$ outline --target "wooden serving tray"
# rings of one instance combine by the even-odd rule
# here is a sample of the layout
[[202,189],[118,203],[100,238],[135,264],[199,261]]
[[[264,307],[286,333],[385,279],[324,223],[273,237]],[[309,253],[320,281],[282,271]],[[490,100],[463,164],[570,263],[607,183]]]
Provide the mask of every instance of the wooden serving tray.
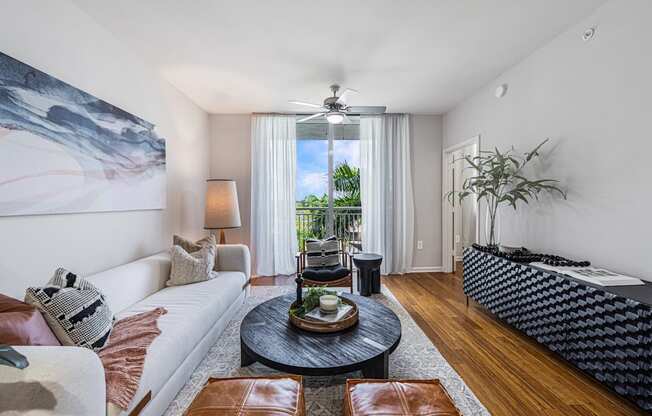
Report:
[[[341,331],[350,328],[358,322],[359,313],[357,305],[352,301],[343,297],[340,298],[342,302],[352,306],[352,310],[339,321],[331,323],[325,322],[321,322],[310,319],[305,319],[289,313],[289,321],[295,326],[303,330],[321,333],[331,333]],[[291,305],[290,309],[296,308],[296,301]]]

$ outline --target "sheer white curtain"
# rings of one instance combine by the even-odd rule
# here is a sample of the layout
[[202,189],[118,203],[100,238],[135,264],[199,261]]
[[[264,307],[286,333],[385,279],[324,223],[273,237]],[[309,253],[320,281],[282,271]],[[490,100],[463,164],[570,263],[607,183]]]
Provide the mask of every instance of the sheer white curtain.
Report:
[[291,274],[295,273],[294,257],[297,251],[295,212],[296,144],[296,117],[285,115],[252,115],[252,183],[251,239],[257,274],[262,275]]
[[411,170],[409,116],[404,114],[378,116],[361,116],[360,129],[360,162],[362,217],[362,243],[364,251],[383,255],[381,273],[406,273],[411,268],[413,256],[414,222],[414,208]]

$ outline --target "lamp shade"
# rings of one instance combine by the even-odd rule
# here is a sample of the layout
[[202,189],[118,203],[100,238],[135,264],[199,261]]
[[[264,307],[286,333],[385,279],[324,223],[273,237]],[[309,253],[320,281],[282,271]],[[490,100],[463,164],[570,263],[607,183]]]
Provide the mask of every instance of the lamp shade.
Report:
[[208,179],[207,183],[205,213],[205,229],[217,229],[236,228],[241,226],[241,222],[237,194],[236,184],[234,180],[224,179]]

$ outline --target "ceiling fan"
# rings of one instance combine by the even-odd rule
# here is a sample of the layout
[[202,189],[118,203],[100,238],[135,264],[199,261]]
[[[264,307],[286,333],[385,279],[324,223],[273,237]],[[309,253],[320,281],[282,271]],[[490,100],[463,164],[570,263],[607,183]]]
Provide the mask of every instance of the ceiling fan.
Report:
[[336,84],[330,86],[333,95],[324,99],[323,104],[315,104],[303,101],[291,100],[290,103],[315,108],[320,112],[298,120],[297,122],[303,122],[320,117],[325,117],[328,122],[332,124],[339,124],[346,121],[347,123],[351,122],[346,114],[383,114],[386,110],[386,106],[348,106],[349,95],[358,93],[358,91],[348,88],[344,90],[340,96],[336,96],[341,87]]

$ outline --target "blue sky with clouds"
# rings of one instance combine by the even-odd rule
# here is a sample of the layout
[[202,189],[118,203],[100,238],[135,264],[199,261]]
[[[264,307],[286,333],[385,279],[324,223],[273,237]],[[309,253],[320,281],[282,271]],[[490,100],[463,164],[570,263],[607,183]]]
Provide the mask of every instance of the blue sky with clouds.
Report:
[[[309,140],[303,139],[297,141],[297,173],[296,196],[297,201],[302,200],[306,195],[313,194],[319,196],[327,193],[328,183],[327,177],[328,167],[328,144],[327,140]],[[354,167],[359,167],[360,157],[359,140],[336,140],[334,143],[334,160],[335,166],[345,161]]]

